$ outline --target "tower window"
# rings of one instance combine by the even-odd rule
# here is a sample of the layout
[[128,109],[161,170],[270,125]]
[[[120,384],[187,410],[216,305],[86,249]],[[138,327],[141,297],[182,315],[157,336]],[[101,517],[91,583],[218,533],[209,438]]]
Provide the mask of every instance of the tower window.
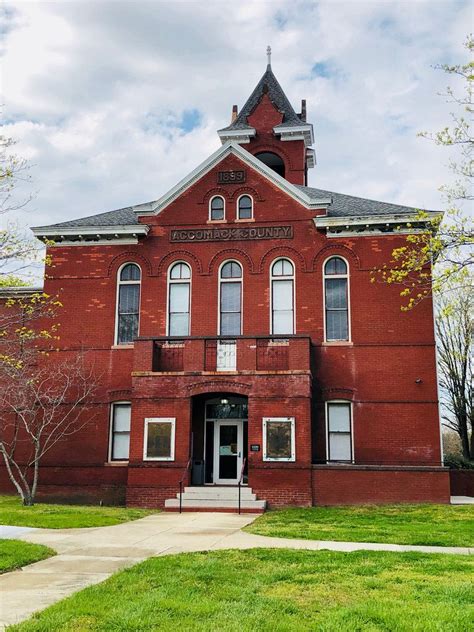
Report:
[[225,216],[225,204],[224,199],[220,196],[216,196],[211,199],[210,204],[210,220],[215,221],[219,220],[223,220]]
[[281,157],[276,154],[272,152],[262,152],[256,154],[256,158],[257,158],[274,171],[281,176],[285,178],[285,166],[283,161]]

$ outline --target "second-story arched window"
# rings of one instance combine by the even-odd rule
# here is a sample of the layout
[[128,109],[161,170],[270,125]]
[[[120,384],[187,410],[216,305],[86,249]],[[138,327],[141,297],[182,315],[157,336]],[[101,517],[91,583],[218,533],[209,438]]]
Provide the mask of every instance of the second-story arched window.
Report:
[[350,337],[349,322],[348,266],[346,261],[340,257],[337,256],[329,258],[324,265],[324,291],[325,313],[325,339],[328,341],[348,341]]
[[248,195],[243,195],[239,197],[237,204],[237,219],[243,220],[244,219],[251,219],[253,215],[253,202],[252,198]]
[[190,332],[190,296],[191,270],[188,264],[184,262],[177,262],[170,267],[168,277],[168,336],[188,336]]
[[215,196],[210,200],[209,209],[209,216],[210,220],[214,221],[223,220],[225,219],[225,202],[223,197],[219,196]]
[[126,263],[118,270],[118,278],[116,318],[116,328],[115,343],[119,345],[127,344],[131,344],[138,334],[139,328],[140,285],[141,281],[141,271],[139,266],[134,263]]
[[237,261],[227,261],[221,266],[219,276],[219,335],[241,335],[242,327],[241,323],[242,319],[242,267]]
[[294,267],[292,262],[287,259],[278,259],[271,265],[271,333],[276,334],[294,334]]

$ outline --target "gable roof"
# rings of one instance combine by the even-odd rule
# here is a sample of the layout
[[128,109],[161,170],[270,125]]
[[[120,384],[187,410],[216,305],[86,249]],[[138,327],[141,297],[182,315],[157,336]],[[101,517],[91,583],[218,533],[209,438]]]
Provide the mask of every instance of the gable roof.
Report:
[[296,113],[281,87],[272,70],[270,65],[268,65],[266,71],[263,75],[236,118],[230,125],[217,131],[221,132],[228,131],[253,129],[248,123],[247,118],[253,111],[256,107],[265,93],[267,93],[270,99],[277,109],[283,116],[282,127],[301,126],[307,125]]

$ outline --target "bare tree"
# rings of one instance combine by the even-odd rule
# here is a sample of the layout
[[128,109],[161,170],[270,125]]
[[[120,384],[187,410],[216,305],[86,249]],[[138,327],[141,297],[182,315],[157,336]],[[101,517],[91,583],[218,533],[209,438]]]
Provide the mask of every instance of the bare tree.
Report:
[[86,426],[94,416],[93,401],[97,389],[98,381],[92,367],[86,365],[85,355],[81,352],[72,360],[57,361],[53,352],[48,355],[29,350],[23,356],[23,361],[15,365],[9,364],[4,365],[0,395],[0,451],[9,477],[22,499],[24,505],[33,505],[37,491],[41,463],[47,453],[60,442],[66,440]]
[[473,359],[472,355],[474,338],[474,297],[472,292],[465,292],[451,296],[444,296],[440,298],[438,305],[438,317],[436,323],[436,329],[438,345],[438,366],[439,370],[441,403],[443,408],[442,421],[445,426],[458,434],[460,439],[463,456],[467,459],[474,460],[474,450]]

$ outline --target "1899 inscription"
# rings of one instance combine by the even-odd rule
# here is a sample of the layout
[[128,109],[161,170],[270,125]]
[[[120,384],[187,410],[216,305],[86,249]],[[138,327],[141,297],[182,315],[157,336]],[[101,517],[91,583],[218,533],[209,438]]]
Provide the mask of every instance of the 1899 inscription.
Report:
[[246,181],[246,172],[243,170],[232,170],[228,171],[219,171],[218,173],[217,180],[218,184],[227,184],[242,183]]

